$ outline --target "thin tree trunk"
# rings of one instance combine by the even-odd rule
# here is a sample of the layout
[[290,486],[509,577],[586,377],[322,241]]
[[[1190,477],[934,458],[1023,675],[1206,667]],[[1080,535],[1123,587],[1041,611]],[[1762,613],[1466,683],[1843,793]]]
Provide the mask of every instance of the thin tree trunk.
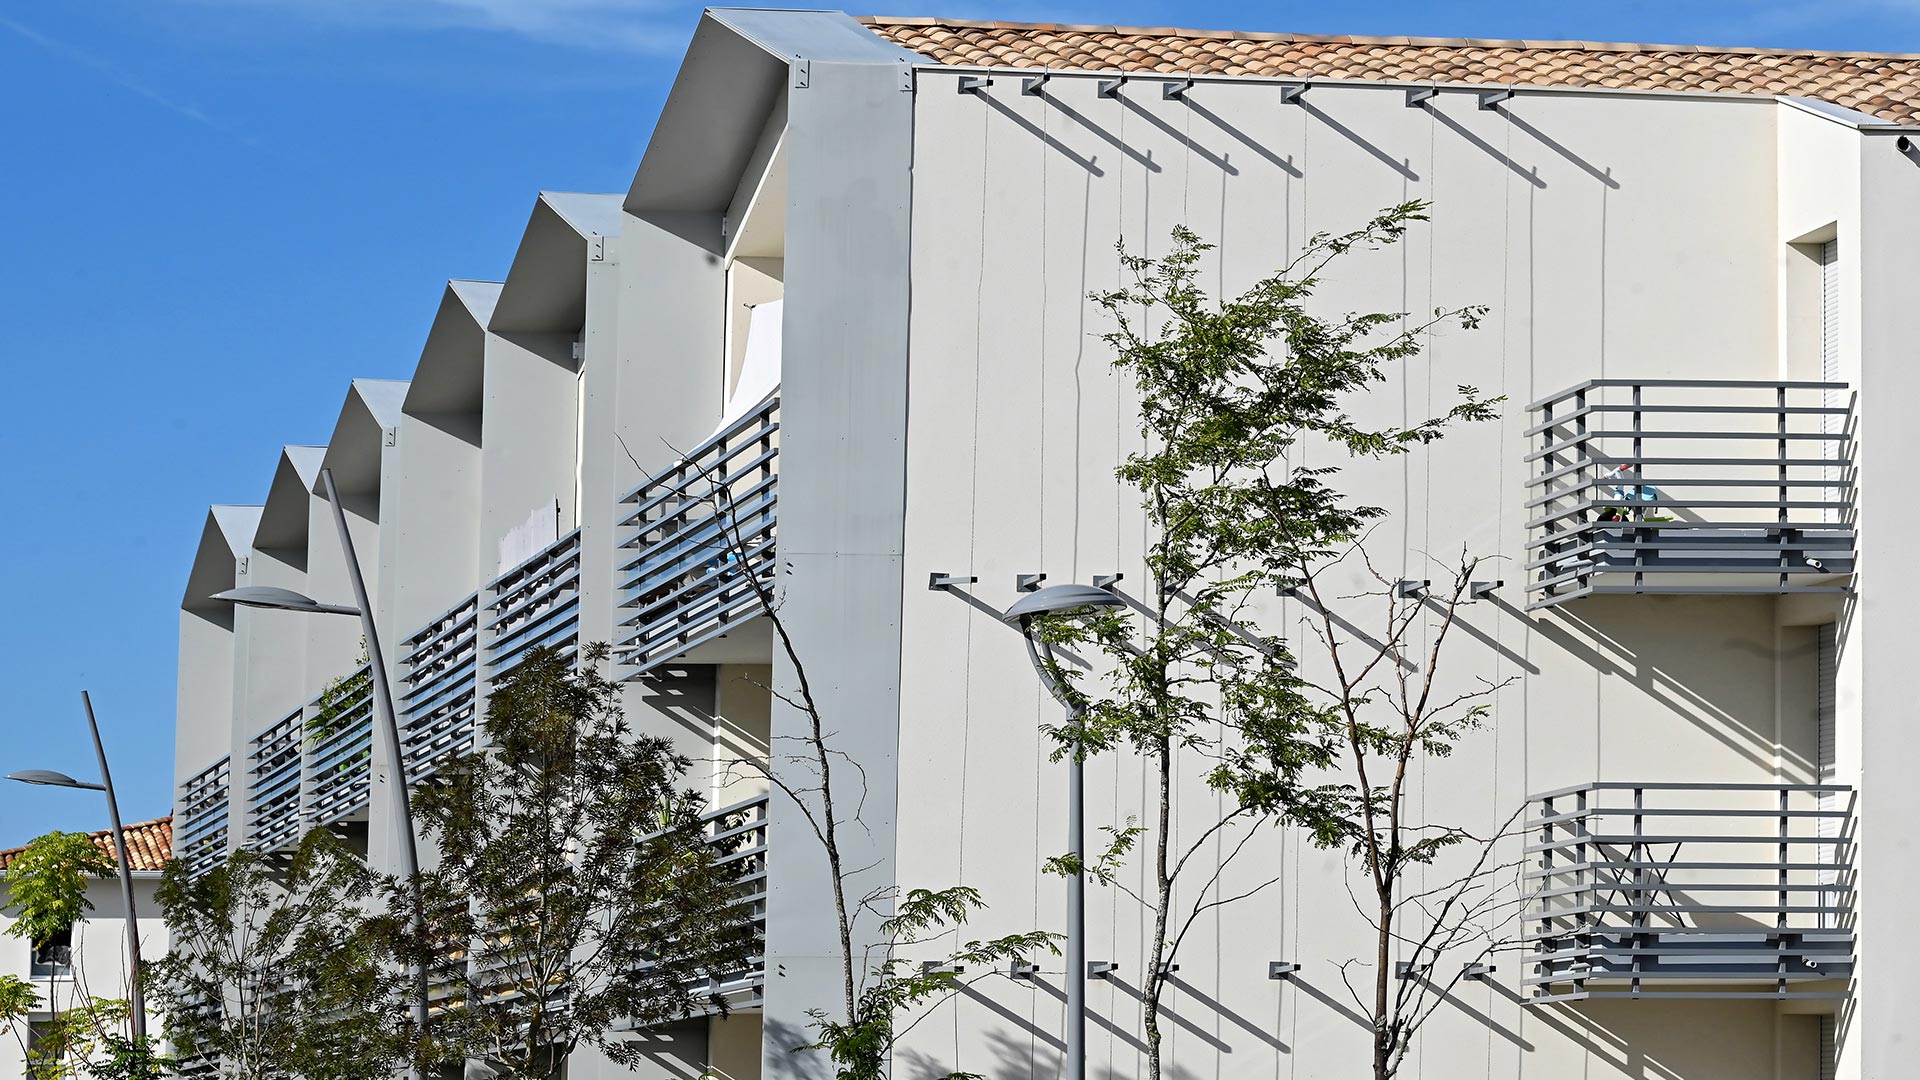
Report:
[[1172,760],[1170,739],[1162,738],[1156,750],[1158,797],[1155,866],[1156,898],[1154,930],[1148,970],[1144,974],[1143,1012],[1148,1048],[1148,1080],[1160,1080],[1162,1073],[1162,1034],[1158,1020],[1158,1009],[1165,977],[1166,932],[1171,901],[1171,879],[1169,875],[1169,833],[1171,818],[1170,792]]
[[1375,1023],[1373,1063],[1375,1080],[1392,1080],[1392,1055],[1395,1041],[1389,1009],[1389,994],[1394,973],[1390,970],[1392,941],[1392,925],[1393,913],[1390,894],[1381,894],[1379,902],[1374,1011]]

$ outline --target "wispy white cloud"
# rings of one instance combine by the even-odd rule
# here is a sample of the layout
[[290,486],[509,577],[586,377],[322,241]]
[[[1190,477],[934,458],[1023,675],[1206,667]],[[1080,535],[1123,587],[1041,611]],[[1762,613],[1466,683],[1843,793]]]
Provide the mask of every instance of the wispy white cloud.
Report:
[[688,24],[702,5],[673,0],[192,0],[196,2],[350,28],[421,30],[471,30],[503,33],[554,44],[604,50],[649,53],[674,53],[685,47]]
[[46,52],[75,65],[93,72],[112,84],[179,116],[240,140],[248,145],[259,146],[253,138],[218,120],[192,105],[160,92],[115,63],[62,41],[0,14],[0,27],[22,38]]

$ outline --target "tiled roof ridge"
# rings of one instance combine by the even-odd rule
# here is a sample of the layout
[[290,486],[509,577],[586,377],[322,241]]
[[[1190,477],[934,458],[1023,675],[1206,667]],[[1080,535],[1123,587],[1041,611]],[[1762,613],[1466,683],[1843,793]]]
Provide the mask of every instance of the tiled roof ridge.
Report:
[[[162,871],[172,857],[172,815],[161,818],[123,825],[123,829],[129,851],[129,859],[135,872]],[[103,829],[87,834],[106,855],[110,861],[115,859],[111,829]],[[22,846],[0,851],[0,870],[5,870],[26,847]]]
[[1689,53],[1693,54],[1853,59],[1920,60],[1920,53],[1906,53],[1650,43],[1398,36],[1331,35],[1111,25],[1034,23],[993,20],[974,20],[913,16],[855,16],[856,20],[871,27],[905,27],[1096,34],[1133,37],[1431,48],[1489,48],[1561,51],[1639,53]]

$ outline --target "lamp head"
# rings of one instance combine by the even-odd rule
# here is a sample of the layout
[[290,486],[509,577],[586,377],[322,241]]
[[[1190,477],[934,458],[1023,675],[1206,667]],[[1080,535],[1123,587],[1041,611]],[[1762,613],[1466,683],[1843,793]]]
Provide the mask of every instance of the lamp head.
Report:
[[1001,617],[1005,622],[1023,624],[1031,617],[1125,606],[1125,601],[1108,590],[1082,584],[1061,584],[1040,589],[1026,596],[1008,608]]
[[305,595],[288,589],[268,586],[243,586],[213,594],[209,599],[250,607],[278,610],[343,614],[358,614],[358,609],[320,603]]
[[38,786],[48,786],[95,790],[100,790],[100,785],[81,781],[60,772],[49,770],[24,770],[8,774],[6,779]]

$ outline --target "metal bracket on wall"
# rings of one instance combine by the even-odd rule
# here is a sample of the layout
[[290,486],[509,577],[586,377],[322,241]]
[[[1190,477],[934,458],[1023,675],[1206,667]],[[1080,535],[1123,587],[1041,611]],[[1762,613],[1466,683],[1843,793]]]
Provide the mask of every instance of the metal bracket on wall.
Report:
[[958,81],[958,93],[965,94],[982,92],[988,87],[992,85],[993,79],[989,76],[961,76]]
[[1123,573],[1102,575],[1095,575],[1092,581],[1093,588],[1111,591],[1114,586],[1125,578]]
[[1470,963],[1463,965],[1461,979],[1469,981],[1482,981],[1490,977],[1496,969],[1496,965],[1483,963]]
[[397,446],[398,438],[398,427],[389,427],[383,429],[383,445],[386,447],[393,447]]
[[1482,110],[1494,110],[1501,104],[1515,97],[1515,91],[1511,89],[1503,89],[1480,94],[1478,98],[1478,108]]
[[1407,107],[1422,107],[1430,100],[1438,96],[1439,91],[1437,87],[1413,87],[1407,91],[1405,103]]
[[1095,980],[1106,980],[1111,978],[1119,971],[1119,965],[1113,962],[1099,961],[1088,961],[1087,966],[1087,978]]
[[932,572],[929,576],[928,586],[930,590],[945,590],[956,586],[976,583],[979,578],[971,576],[950,575],[939,572]]
[[1097,96],[1103,98],[1118,98],[1126,80],[1124,76],[1099,80],[1097,86]]
[[938,961],[923,961],[922,966],[922,973],[927,975],[940,974],[958,975],[964,972],[964,966],[957,964],[944,964]]
[[1475,600],[1490,599],[1495,591],[1505,586],[1504,580],[1495,580],[1493,581],[1471,581],[1469,589],[1469,598]]
[[1307,82],[1285,83],[1280,86],[1280,103],[1284,105],[1304,105],[1303,97],[1311,84]]
[[1268,967],[1268,976],[1269,980],[1288,981],[1299,969],[1299,965],[1293,962],[1277,961],[1270,961]]
[[1052,77],[1051,72],[1043,72],[1038,75],[1023,78],[1022,83],[1021,94],[1029,96],[1038,96],[1042,94],[1044,86]]
[[1401,599],[1416,598],[1423,598],[1427,593],[1431,585],[1431,580],[1421,580],[1403,579],[1396,583],[1394,592],[1396,597]]
[[1039,969],[1038,965],[1015,959],[1010,962],[1009,967],[1006,973],[1009,978],[1017,980],[1029,980],[1037,977]]
[[791,68],[793,79],[792,87],[796,89],[802,89],[810,87],[810,60],[797,57],[792,61]]
[[1395,966],[1395,978],[1402,980],[1410,980],[1422,977],[1420,972],[1415,967],[1413,963],[1405,961],[1398,961]]
[[1045,573],[1036,573],[1032,574],[1016,574],[1016,590],[1020,592],[1034,592],[1041,588],[1047,576]]
[[1176,100],[1181,98],[1195,85],[1195,81],[1191,76],[1181,80],[1162,83],[1162,95],[1164,100]]
[[1163,978],[1169,977],[1180,970],[1180,965],[1176,963],[1161,966],[1160,975]]

